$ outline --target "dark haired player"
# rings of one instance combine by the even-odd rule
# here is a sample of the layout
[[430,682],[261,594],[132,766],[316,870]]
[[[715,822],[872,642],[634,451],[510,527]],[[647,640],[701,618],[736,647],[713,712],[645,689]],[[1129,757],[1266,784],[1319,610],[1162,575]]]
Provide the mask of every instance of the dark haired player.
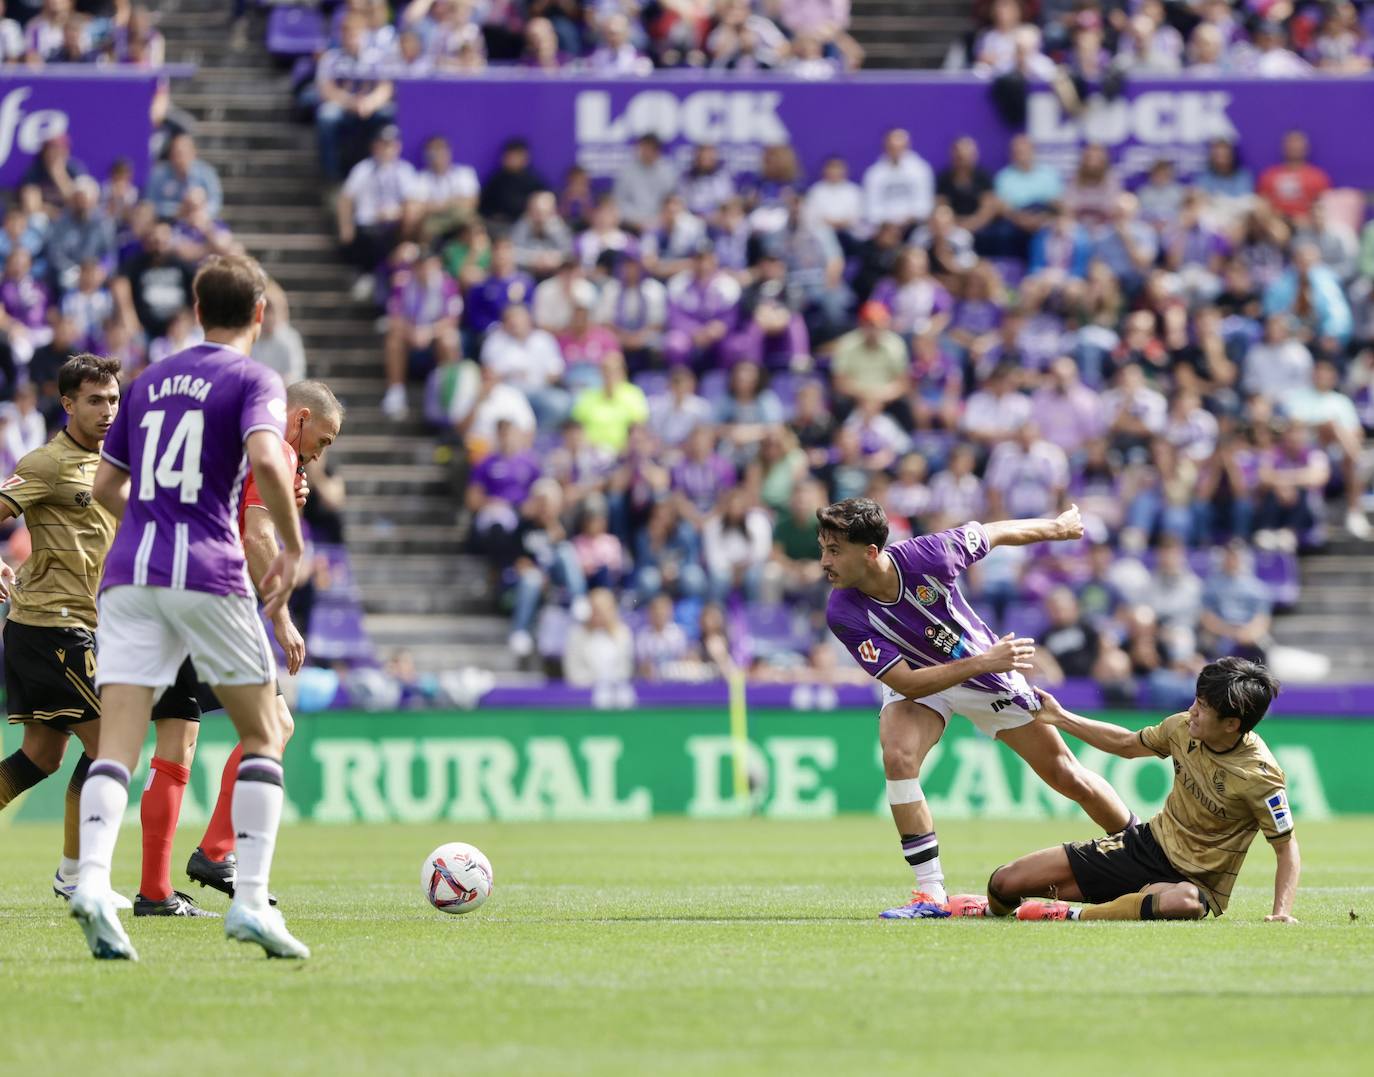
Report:
[[[1224,914],[1238,873],[1257,830],[1274,846],[1277,862],[1272,911],[1266,921],[1295,922],[1292,911],[1301,865],[1284,775],[1264,741],[1253,731],[1277,693],[1279,683],[1263,665],[1233,656],[1206,665],[1198,676],[1195,699],[1190,709],[1138,732],[1069,713],[1047,692],[1036,690],[1042,705],[1036,717],[1101,750],[1127,759],[1155,755],[1173,760],[1174,782],[1162,810],[1147,823],[1135,825],[1104,838],[1069,843],[1033,853],[997,869],[988,882],[988,913],[1025,920],[1174,920]],[[1033,896],[1068,900],[1025,901]],[[1068,901],[1088,903],[1076,909]]]
[[119,522],[100,586],[97,677],[103,713],[98,757],[91,765],[81,797],[81,871],[70,907],[96,957],[136,959],[111,900],[110,866],[128,796],[129,774],[136,765],[155,698],[173,684],[187,656],[227,709],[244,749],[231,806],[240,858],[235,897],[225,917],[226,936],[263,945],[269,956],[306,958],[310,951],[290,934],[279,912],[267,904],[267,883],[283,804],[282,737],[275,701],[275,669],[235,525],[240,494],[250,466],[283,547],[262,582],[265,614],[271,618],[288,598],[303,553],[303,537],[281,444],[286,416],[285,392],[278,374],[248,358],[261,330],[267,278],[255,260],[240,256],[210,258],[197,273],[192,292],[206,342],[167,358],[136,379],[104,443],[92,494]]
[[905,859],[914,871],[918,885],[909,904],[879,914],[888,919],[937,918],[981,911],[982,898],[947,898],[932,815],[919,781],[921,764],[955,711],[1015,751],[1051,789],[1078,803],[1108,834],[1122,830],[1133,817],[1107,781],[1081,765],[1052,727],[1033,721],[1037,700],[1022,674],[1034,649],[1031,640],[998,639],[961,594],[957,581],[962,572],[996,546],[1079,539],[1084,531],[1075,505],[1055,519],[971,523],[940,533],[914,537],[887,547],[888,523],[883,509],[871,499],[857,497],[818,510],[821,566],[834,587],[827,608],[827,624],[860,664],[884,685],[879,731],[889,802]]
[[[59,770],[70,735],[75,734],[84,748],[67,788],[63,856],[52,885],[55,893],[67,899],[77,884],[79,845],[79,797],[96,746],[101,712],[94,681],[95,665],[96,590],[116,522],[91,495],[102,443],[120,408],[120,361],[82,353],[67,360],[58,372],[58,389],[69,422],[64,430],[20,460],[13,474],[0,484],[0,521],[25,516],[34,547],[18,576],[0,559],[0,599],[11,603],[4,631],[4,662],[10,722],[25,725],[22,747],[0,762],[0,811],[19,794]],[[117,907],[129,908],[128,899],[114,895]]]

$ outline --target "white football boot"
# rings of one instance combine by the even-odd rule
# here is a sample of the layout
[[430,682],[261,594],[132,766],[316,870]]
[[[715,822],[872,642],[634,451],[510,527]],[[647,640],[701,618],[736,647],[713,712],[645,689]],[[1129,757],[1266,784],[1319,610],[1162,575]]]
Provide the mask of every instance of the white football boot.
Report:
[[305,959],[310,957],[310,949],[289,933],[280,910],[270,906],[254,908],[236,900],[230,906],[225,916],[225,933],[228,938],[261,945],[269,958]]
[[[55,873],[52,885],[54,894],[62,899],[70,901],[79,880],[78,876],[74,874],[64,876],[60,867]],[[117,911],[126,911],[132,909],[132,901],[117,892],[112,892],[112,900]]]
[[80,925],[93,955],[98,959],[117,959],[138,961],[137,954],[119,921],[112,890],[98,891],[77,886],[70,899],[70,914]]

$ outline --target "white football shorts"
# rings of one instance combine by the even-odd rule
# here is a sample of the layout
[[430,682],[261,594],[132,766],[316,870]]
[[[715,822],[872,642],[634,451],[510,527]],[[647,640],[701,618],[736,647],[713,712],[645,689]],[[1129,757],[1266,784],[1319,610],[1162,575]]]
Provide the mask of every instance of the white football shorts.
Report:
[[[978,729],[993,738],[1000,732],[1020,727],[1033,721],[1033,710],[1038,708],[1038,702],[1031,688],[1022,675],[1014,672],[1010,674],[1016,687],[1015,693],[994,693],[970,688],[960,685],[914,701],[933,709],[947,725],[951,715],[956,713],[965,717]],[[893,703],[905,701],[905,697],[884,684],[880,712]]]
[[110,587],[99,595],[96,688],[109,684],[137,685],[162,690],[176,682],[178,669],[189,655],[199,678],[205,685],[246,685],[270,683],[276,676],[276,669],[255,598],[159,587],[126,585]]

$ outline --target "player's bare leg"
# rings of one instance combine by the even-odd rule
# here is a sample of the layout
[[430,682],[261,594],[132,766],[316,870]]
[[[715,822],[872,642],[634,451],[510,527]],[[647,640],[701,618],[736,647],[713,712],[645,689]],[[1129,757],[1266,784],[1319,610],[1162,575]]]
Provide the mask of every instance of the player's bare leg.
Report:
[[1079,901],[1082,897],[1071,868],[1067,853],[1062,846],[1054,846],[1022,857],[995,870],[987,883],[989,915],[1008,916],[1014,912],[1024,899],[1033,897]]
[[1031,723],[999,732],[997,737],[1020,756],[1050,788],[1079,804],[1088,816],[1110,835],[1124,829],[1134,817],[1107,780],[1083,766],[1072,753],[1057,730],[1040,722]]
[[[1062,845],[1030,854],[995,870],[988,883],[988,910],[992,915],[1005,916],[1013,912],[1019,920],[1104,920],[1127,921],[1175,919],[1198,919],[1205,915],[1207,906],[1198,888],[1189,882],[1164,882],[1153,884],[1103,903],[1074,908],[1067,902],[1084,900]],[[1048,898],[1048,902],[1025,900],[1032,898]]]
[[148,781],[140,801],[140,816],[142,827],[142,876],[134,907],[135,916],[211,917],[218,918],[218,914],[199,908],[189,895],[172,889],[170,868],[173,839],[195,752],[200,724],[186,719],[165,718],[155,722],[155,747]]
[[919,781],[920,769],[930,750],[943,734],[945,721],[929,707],[911,700],[901,700],[889,704],[880,714],[879,735],[890,810],[901,841],[903,856],[915,874],[917,883],[912,902],[907,906],[887,910],[881,914],[884,918],[907,919],[948,915],[942,907],[947,898],[932,814]]
[[275,687],[270,682],[256,685],[212,686],[237,730],[243,750],[232,801],[232,816],[239,846],[235,896],[224,922],[228,937],[262,944],[269,957],[307,958],[310,950],[288,933],[280,913],[268,904],[268,880],[284,798],[281,758],[284,745],[283,730],[275,700]]
[[70,903],[72,914],[81,925],[93,954],[98,958],[137,959],[136,953],[115,914],[110,877],[113,854],[127,802],[130,773],[135,768],[150,718],[154,690],[140,686],[108,684],[101,691],[102,714],[98,756],[90,768],[81,794],[80,856],[80,881]]

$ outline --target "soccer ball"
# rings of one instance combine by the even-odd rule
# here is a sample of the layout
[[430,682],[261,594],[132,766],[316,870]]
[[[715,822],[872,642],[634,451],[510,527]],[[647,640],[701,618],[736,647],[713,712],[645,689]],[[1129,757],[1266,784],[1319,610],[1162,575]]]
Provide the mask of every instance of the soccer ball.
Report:
[[426,898],[436,909],[449,914],[462,914],[472,912],[481,906],[491,894],[493,886],[493,872],[487,857],[478,849],[470,844],[455,842],[443,844],[427,857],[421,868],[421,885]]

